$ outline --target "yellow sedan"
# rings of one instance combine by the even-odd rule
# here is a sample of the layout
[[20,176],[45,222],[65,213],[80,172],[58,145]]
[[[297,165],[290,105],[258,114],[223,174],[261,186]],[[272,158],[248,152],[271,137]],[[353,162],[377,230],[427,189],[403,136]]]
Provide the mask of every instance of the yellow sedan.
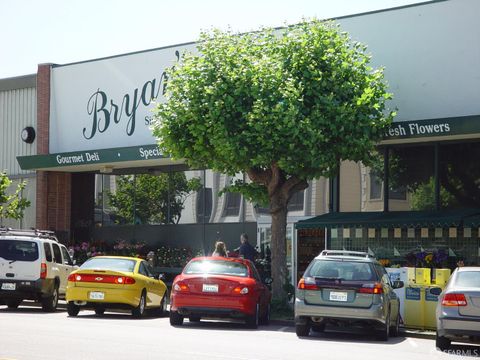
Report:
[[114,256],[99,256],[88,259],[78,270],[71,273],[68,278],[68,283],[66,291],[67,309],[69,316],[77,316],[81,309],[94,309],[97,315],[103,314],[106,309],[130,309],[134,317],[142,317],[147,309],[157,308],[162,315],[166,312],[168,295],[166,285],[159,278],[155,278],[151,266],[144,260],[139,258]]

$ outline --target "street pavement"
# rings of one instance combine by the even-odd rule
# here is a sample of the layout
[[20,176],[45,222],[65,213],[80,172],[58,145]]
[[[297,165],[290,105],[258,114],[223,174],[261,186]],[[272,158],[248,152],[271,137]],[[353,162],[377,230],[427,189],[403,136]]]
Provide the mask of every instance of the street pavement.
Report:
[[[77,318],[69,318],[63,309],[54,313],[43,313],[38,306],[23,306],[15,310],[10,310],[0,305],[0,359],[34,360],[77,359],[93,360],[124,359],[217,359],[240,360],[347,359],[352,360],[373,359],[459,359],[456,355],[443,353],[435,349],[434,339],[407,337],[392,338],[387,342],[379,342],[367,331],[359,331],[354,334],[336,331],[328,331],[323,334],[313,333],[310,337],[299,339],[295,334],[293,327],[276,324],[261,327],[257,330],[246,329],[243,324],[213,321],[203,321],[199,323],[189,323],[187,319],[182,327],[170,327],[168,317],[157,318],[153,316],[138,320],[134,319],[127,313],[106,313],[102,316],[96,316],[93,311],[82,311]],[[466,355],[480,355],[480,347],[455,345],[452,351]]]

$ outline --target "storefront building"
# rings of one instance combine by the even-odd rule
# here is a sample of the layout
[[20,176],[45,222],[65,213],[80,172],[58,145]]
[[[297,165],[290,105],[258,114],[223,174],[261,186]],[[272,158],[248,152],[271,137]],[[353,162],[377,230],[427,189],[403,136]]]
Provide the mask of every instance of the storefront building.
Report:
[[[480,4],[474,0],[448,0],[430,2],[336,19],[353,39],[367,44],[374,66],[385,66],[385,73],[394,97],[391,107],[399,109],[394,125],[379,149],[386,154],[383,167],[373,170],[352,162],[343,162],[337,180],[316,179],[290,203],[288,227],[288,259],[293,283],[310,259],[325,247],[371,251],[385,260],[402,262],[408,253],[423,249],[445,249],[451,254],[468,257],[469,262],[479,261],[478,226],[475,216],[480,205],[474,201],[480,175],[476,176],[475,151],[480,143],[480,30],[475,16],[480,10]],[[206,169],[189,169],[181,162],[165,158],[157,149],[149,128],[155,99],[162,101],[166,78],[164,70],[175,63],[183,51],[195,51],[195,44],[191,43],[64,65],[39,64],[36,85],[35,153],[16,152],[22,171],[36,174],[36,227],[56,230],[66,242],[110,242],[129,241],[144,242],[151,246],[189,246],[203,252],[210,252],[216,239],[225,240],[229,249],[237,247],[240,233],[247,232],[266,253],[270,239],[270,219],[266,210],[248,202],[235,193],[218,194],[233,179]],[[421,220],[411,211],[428,211]]]

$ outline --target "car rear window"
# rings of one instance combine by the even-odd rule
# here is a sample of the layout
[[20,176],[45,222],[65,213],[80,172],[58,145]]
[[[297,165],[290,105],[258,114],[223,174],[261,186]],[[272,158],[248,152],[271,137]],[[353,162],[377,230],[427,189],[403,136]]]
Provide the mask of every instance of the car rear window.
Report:
[[325,260],[315,260],[306,275],[310,277],[330,279],[330,278],[339,279],[350,281],[373,281],[377,279],[373,268],[369,263],[349,261]]
[[480,271],[462,271],[458,273],[455,286],[461,287],[474,288],[480,288]]
[[97,270],[107,270],[116,271],[133,272],[135,267],[136,261],[131,259],[109,258],[91,258],[81,265],[80,269],[84,270],[88,269]]
[[241,263],[232,261],[214,260],[199,260],[190,262],[186,267],[183,272],[185,274],[206,274],[223,275],[243,277],[248,277],[248,271],[247,266]]
[[15,261],[22,261],[31,262],[35,261],[39,258],[39,254],[38,247],[37,243],[32,241],[16,240],[11,240],[8,239],[0,241],[0,256],[6,260]]

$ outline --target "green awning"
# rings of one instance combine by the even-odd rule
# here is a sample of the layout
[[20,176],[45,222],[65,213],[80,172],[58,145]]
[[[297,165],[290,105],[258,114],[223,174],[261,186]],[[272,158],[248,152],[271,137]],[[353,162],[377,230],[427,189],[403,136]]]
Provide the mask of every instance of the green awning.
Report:
[[413,211],[391,212],[341,212],[329,213],[305,220],[298,221],[294,226],[298,229],[309,229],[324,228],[347,227],[365,227],[374,228],[397,227],[458,227],[464,225],[468,219],[476,219],[480,225],[480,209],[459,209],[461,210],[427,211]]

